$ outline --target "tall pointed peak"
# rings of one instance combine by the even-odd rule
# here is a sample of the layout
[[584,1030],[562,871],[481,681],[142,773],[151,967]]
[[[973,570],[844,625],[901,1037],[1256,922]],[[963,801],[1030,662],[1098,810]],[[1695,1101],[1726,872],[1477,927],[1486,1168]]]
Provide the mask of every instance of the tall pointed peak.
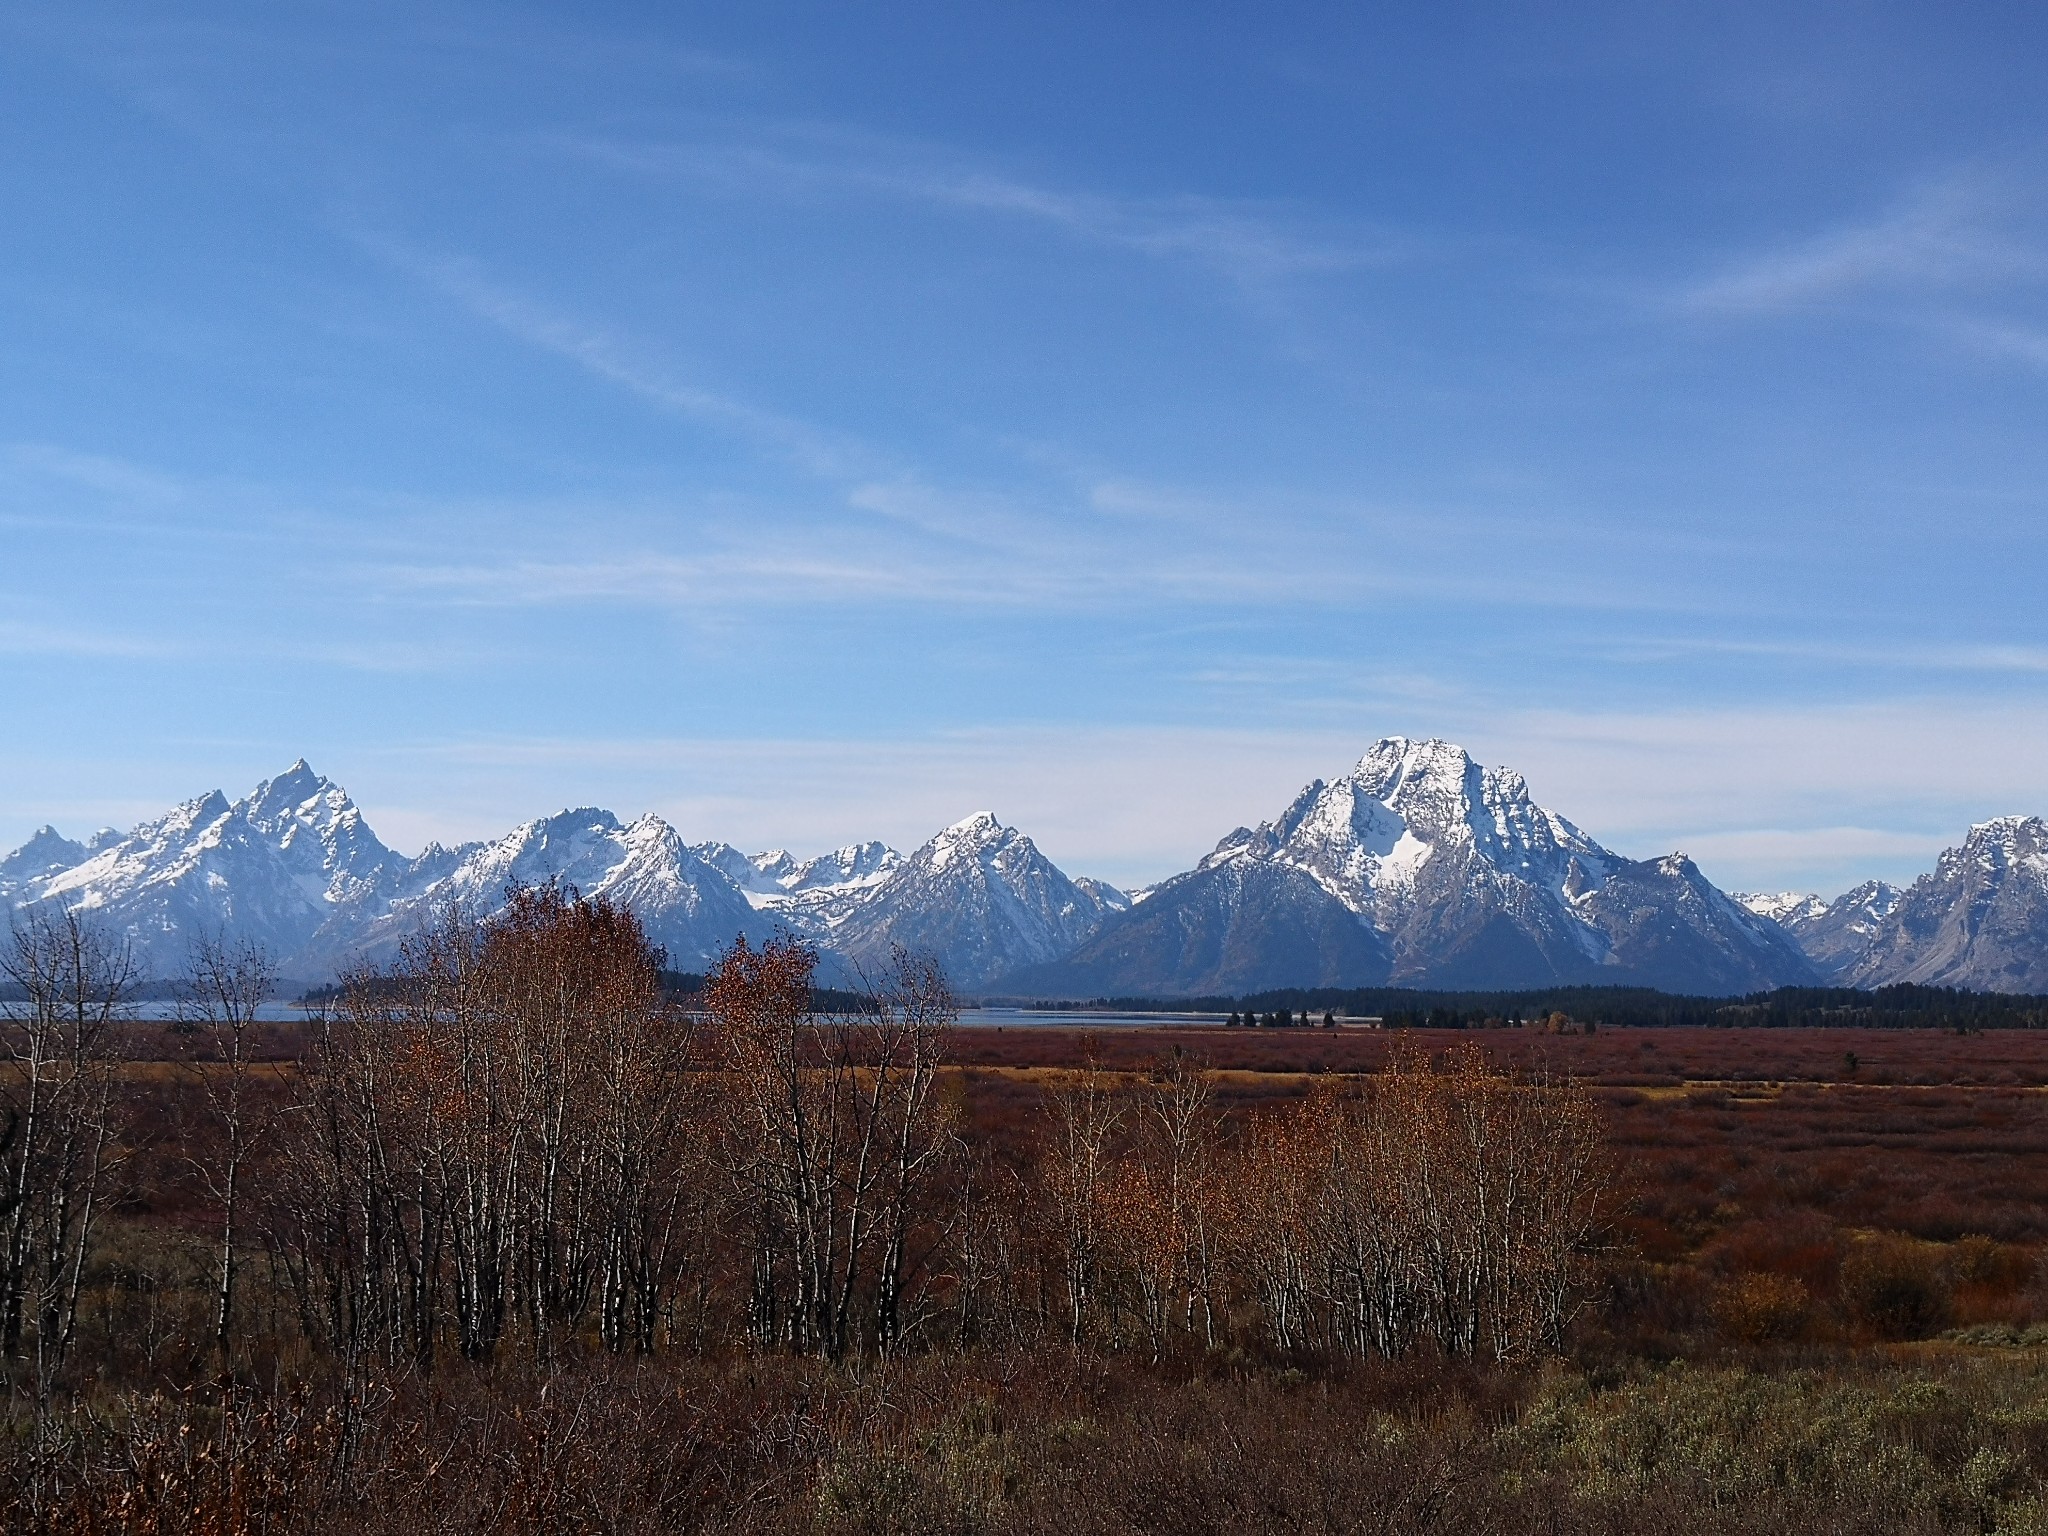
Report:
[[81,862],[87,855],[87,850],[81,845],[63,837],[53,825],[46,824],[38,830],[20,847],[0,857],[0,880],[15,880],[48,874]]
[[944,829],[938,836],[950,840],[959,840],[963,838],[985,837],[1005,830],[994,814],[986,809],[973,813]]
[[305,788],[308,792],[327,785],[328,781],[314,770],[308,761],[302,756],[297,758],[285,769],[259,787],[259,793],[265,789],[275,792]]

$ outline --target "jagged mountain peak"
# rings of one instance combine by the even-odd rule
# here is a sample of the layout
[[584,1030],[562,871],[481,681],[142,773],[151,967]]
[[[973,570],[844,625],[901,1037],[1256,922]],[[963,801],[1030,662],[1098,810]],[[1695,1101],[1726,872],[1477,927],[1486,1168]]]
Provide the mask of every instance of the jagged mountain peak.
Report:
[[2020,814],[1980,822],[1908,891],[1872,880],[1828,903],[1801,893],[1725,895],[1681,851],[1638,862],[1616,855],[1534,800],[1519,772],[1481,764],[1454,742],[1387,736],[1336,779],[1312,779],[1274,820],[1230,832],[1195,869],[1134,894],[1061,872],[1024,833],[985,809],[959,819],[905,857],[881,842],[853,843],[803,861],[783,850],[748,856],[721,842],[690,845],[658,814],[623,819],[598,806],[563,809],[493,839],[404,859],[384,847],[346,791],[301,758],[236,801],[215,789],[122,833],[106,829],[81,844],[46,826],[0,861],[0,908],[44,899],[91,907],[129,933],[146,965],[172,974],[199,927],[252,937],[314,980],[350,954],[384,943],[448,898],[490,908],[509,882],[554,879],[631,905],[682,965],[697,964],[738,935],[794,929],[855,962],[894,942],[935,949],[963,987],[1068,957],[1110,990],[1173,992],[1198,972],[1214,983],[1287,984],[1290,977],[1477,987],[1557,980],[1626,980],[1706,990],[1740,990],[1809,978],[1787,935],[1825,972],[1860,985],[1903,980],[2027,990],[2048,989],[2048,821]]
[[974,859],[1018,842],[1027,847],[1031,846],[1029,838],[1014,829],[1004,826],[991,811],[982,810],[967,816],[943,829],[908,857],[914,861],[924,861],[940,867],[957,858]]
[[81,863],[89,855],[86,847],[62,836],[53,825],[46,824],[37,830],[27,841],[0,860],[0,894],[31,880],[47,877]]
[[1990,819],[1972,826],[1959,849],[1952,851],[1961,856],[1983,859],[2009,859],[2039,856],[2048,843],[2048,823],[2035,816],[2010,815]]
[[784,881],[788,889],[798,891],[844,886],[869,881],[884,876],[902,861],[902,855],[883,841],[871,840],[832,850],[789,868]]
[[872,962],[897,944],[941,954],[956,985],[977,986],[1019,967],[1053,960],[1081,942],[1123,898],[1110,886],[1077,883],[1054,865],[1026,835],[983,810],[951,824],[888,869],[846,916],[834,935],[834,946],[856,963]]
[[1445,830],[1470,820],[1476,808],[1526,808],[1531,802],[1525,778],[1511,768],[1480,765],[1463,746],[1437,738],[1421,741],[1395,736],[1381,739],[1363,756],[1348,778],[1362,794],[1389,807],[1418,829]]
[[935,843],[956,843],[989,841],[999,837],[1007,830],[992,811],[981,810],[972,813],[943,829],[931,840]]
[[281,961],[296,957],[315,932],[341,908],[365,900],[404,864],[374,836],[348,795],[301,761],[234,802],[218,789],[186,802],[122,835],[97,837],[82,860],[12,891],[11,901],[50,900],[95,910],[127,931],[141,963],[163,975],[180,970],[197,932],[229,930],[263,944]]
[[1232,832],[1203,862],[1205,867],[1240,859],[1276,859],[1302,869],[1351,910],[1383,926],[1396,925],[1432,866],[1463,882],[1529,884],[1559,892],[1596,887],[1620,861],[1564,819],[1534,804],[1520,773],[1482,766],[1453,742],[1391,736],[1374,743],[1353,771],[1333,781],[1312,780],[1276,820]]
[[1477,766],[1466,749],[1438,737],[1422,740],[1396,735],[1380,738],[1361,757],[1351,776],[1377,798],[1387,798],[1409,781],[1439,786],[1462,782]]
[[1895,907],[1904,893],[1903,888],[1882,880],[1871,880],[1862,883],[1838,898],[1838,902],[1850,902],[1878,917],[1886,915]]

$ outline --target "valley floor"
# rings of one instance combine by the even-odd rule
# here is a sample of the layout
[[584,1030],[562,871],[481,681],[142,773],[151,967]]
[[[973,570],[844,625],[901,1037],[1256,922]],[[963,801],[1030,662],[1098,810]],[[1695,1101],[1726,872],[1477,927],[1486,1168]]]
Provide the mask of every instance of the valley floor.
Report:
[[[1490,1364],[1416,1348],[1397,1359],[1334,1359],[1262,1345],[1254,1313],[1235,1317],[1214,1349],[1186,1329],[1156,1359],[1133,1331],[1068,1340],[1053,1310],[950,1327],[892,1355],[826,1365],[677,1325],[658,1355],[616,1358],[589,1344],[471,1365],[337,1367],[296,1337],[276,1277],[253,1251],[240,1346],[225,1377],[206,1342],[212,1212],[198,1169],[210,1154],[194,1069],[170,1060],[129,1062],[122,1076],[144,1099],[121,1208],[88,1277],[76,1359],[53,1412],[15,1398],[1,1488],[13,1528],[32,1531],[899,1531],[2048,1532],[2048,1032],[1671,1030],[1374,1032],[1031,1028],[956,1031],[941,1085],[958,1130],[995,1173],[1027,1163],[1046,1133],[1046,1090],[1085,1074],[1134,1094],[1177,1052],[1201,1060],[1229,1128],[1384,1062],[1396,1048],[1438,1053],[1473,1043],[1498,1063],[1574,1075],[1593,1089],[1624,1184],[1594,1293],[1561,1352]],[[294,1071],[286,1030],[269,1040],[278,1085]]]

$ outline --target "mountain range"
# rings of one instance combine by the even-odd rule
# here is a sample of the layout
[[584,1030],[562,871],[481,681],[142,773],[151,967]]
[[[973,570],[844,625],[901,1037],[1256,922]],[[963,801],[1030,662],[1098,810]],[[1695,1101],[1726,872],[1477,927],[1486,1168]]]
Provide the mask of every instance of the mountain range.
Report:
[[145,973],[176,975],[201,931],[258,941],[293,981],[323,981],[354,963],[381,963],[433,912],[454,900],[488,912],[511,882],[555,879],[632,907],[678,969],[701,969],[736,937],[794,933],[818,945],[828,978],[854,978],[899,945],[935,953],[964,993],[1025,996],[1237,994],[1285,986],[1406,986],[1471,990],[1614,982],[1714,996],[1821,982],[1865,987],[1906,980],[2002,991],[2048,991],[2048,825],[2031,817],[1982,824],[1908,890],[1872,881],[1831,902],[1801,893],[1726,895],[1681,853],[1640,861],[1618,855],[1533,799],[1518,773],[1480,765],[1452,743],[1380,740],[1347,775],[1309,784],[1276,819],[1231,831],[1194,868],[1135,894],[1058,869],[1025,834],[984,811],[948,826],[910,854],[867,841],[802,860],[782,849],[748,855],[726,842],[689,843],[662,819],[583,807],[528,822],[499,838],[404,856],[383,845],[345,791],[301,761],[236,801],[215,790],[123,833],[105,830],[80,843],[46,827],[0,861],[0,909],[51,901],[86,910],[126,934]]
[[1961,845],[1944,851],[1932,870],[1904,890],[1881,881],[1865,882],[1831,902],[1800,893],[1736,898],[1788,931],[1831,984],[1859,987],[1912,983],[2015,993],[2048,993],[2048,823],[2037,817],[2000,817],[1972,827]]

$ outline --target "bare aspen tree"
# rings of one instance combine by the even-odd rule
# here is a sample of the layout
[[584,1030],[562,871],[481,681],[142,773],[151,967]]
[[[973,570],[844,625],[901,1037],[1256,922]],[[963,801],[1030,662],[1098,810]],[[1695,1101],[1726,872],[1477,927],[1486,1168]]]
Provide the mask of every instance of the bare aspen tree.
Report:
[[393,968],[349,977],[318,1046],[308,1055],[280,1179],[283,1198],[272,1244],[313,1333],[337,1348],[429,1363],[444,1328],[465,1358],[489,1360],[516,1326],[538,1354],[552,1353],[596,1315],[600,1338],[611,1350],[651,1350],[685,1256],[696,1251],[706,1202],[692,1157],[702,1093],[690,1068],[690,1019],[662,1001],[659,953],[628,911],[551,885],[509,888],[504,909],[485,922],[450,908],[405,942]]
[[678,1263],[688,1244],[684,1211],[699,1173],[687,1156],[702,1098],[689,1067],[693,1027],[688,1014],[664,1003],[660,982],[660,955],[627,910],[548,886],[510,891],[506,910],[489,924],[481,958],[487,1011],[498,1023],[494,1036],[509,1046],[518,1129],[519,1226],[527,1308],[536,1339],[543,1343],[578,1325],[595,1303],[600,1335],[610,1350],[650,1350]]
[[930,1180],[951,1141],[933,1090],[955,1007],[934,963],[899,952],[873,994],[873,1011],[818,1017],[810,1009],[816,953],[796,940],[774,939],[755,950],[742,939],[721,959],[705,994],[734,1111],[727,1167],[747,1195],[754,1225],[750,1320],[757,1337],[835,1360],[859,1346],[863,1314],[878,1348],[892,1348],[905,1331],[907,1290],[920,1255],[911,1250],[918,1225],[927,1218]]
[[1618,1185],[1597,1106],[1583,1083],[1545,1073],[1528,1079],[1523,1088],[1536,1124],[1529,1141],[1533,1175],[1514,1282],[1529,1303],[1536,1344],[1553,1351],[1564,1348],[1566,1331],[1585,1304],[1590,1289],[1592,1261],[1617,1212]]
[[1103,1212],[1114,1139],[1124,1117],[1124,1107],[1113,1094],[1113,1079],[1094,1060],[1091,1052],[1083,1069],[1062,1079],[1047,1092],[1043,1112],[1045,1145],[1040,1168],[1040,1182],[1060,1274],[1070,1343],[1078,1345],[1098,1291],[1104,1254]]
[[1023,1319],[1024,1265],[1023,1216],[1032,1206],[1035,1192],[1011,1169],[998,1164],[985,1145],[963,1144],[957,1206],[953,1216],[951,1265],[954,1296],[953,1338],[960,1344],[973,1344],[994,1337],[1000,1324],[1017,1339]]
[[1425,1337],[1448,1355],[1510,1358],[1558,1346],[1585,1295],[1586,1255],[1608,1217],[1613,1179],[1594,1106],[1582,1087],[1544,1077],[1522,1079],[1489,1067],[1477,1048],[1464,1047],[1438,1061],[1400,1050],[1362,1092],[1347,1097],[1325,1089],[1298,1108],[1255,1117],[1231,1166],[1231,1255],[1259,1300],[1276,1347],[1397,1355]]
[[442,1195],[449,1111],[463,1102],[452,1051],[434,1026],[464,1003],[460,988],[470,986],[475,927],[461,912],[445,913],[413,942],[393,976],[365,968],[345,976],[337,1001],[320,1015],[314,1040],[301,1058],[294,1096],[284,1116],[264,1228],[272,1259],[311,1340],[339,1357],[350,1380],[370,1361],[431,1367],[436,1352],[447,1244]]
[[0,953],[0,978],[11,998],[0,1005],[0,1117],[0,1175],[0,1339],[10,1380],[25,1365],[41,1403],[75,1335],[80,1284],[108,1188],[117,1142],[113,1032],[129,1001],[135,973],[129,950],[78,911],[39,906],[15,914]]
[[222,1214],[216,1253],[214,1341],[224,1369],[228,1363],[245,1226],[245,1183],[248,1167],[269,1127],[254,1093],[251,1036],[263,1004],[271,998],[277,981],[273,964],[259,946],[246,942],[231,944],[218,935],[205,935],[196,942],[180,1000],[180,1017],[203,1032],[210,1056],[194,1070],[220,1142],[218,1157],[191,1159],[194,1171]]
[[934,1093],[939,1068],[957,1018],[958,1005],[935,956],[911,953],[897,946],[886,969],[868,982],[875,1013],[857,1026],[867,1035],[860,1048],[873,1082],[871,1114],[879,1120],[886,1165],[880,1212],[879,1251],[873,1312],[875,1343],[885,1351],[898,1345],[920,1322],[908,1309],[909,1279],[922,1267],[925,1254],[912,1249],[920,1240],[919,1225],[929,1213],[926,1196],[941,1163],[961,1148],[951,1114]]
[[1208,1208],[1218,1126],[1205,1073],[1183,1050],[1170,1052],[1134,1099],[1136,1124],[1132,1143],[1101,1190],[1104,1230],[1135,1293],[1139,1316],[1155,1362],[1164,1355],[1174,1323],[1192,1333],[1198,1306],[1204,1317],[1205,1343],[1213,1343],[1213,1314],[1209,1304],[1213,1234]]
[[1146,1103],[1148,1137],[1165,1172],[1166,1223],[1177,1251],[1176,1269],[1183,1328],[1192,1333],[1198,1308],[1201,1314],[1205,1347],[1214,1346],[1213,1250],[1216,1236],[1210,1216],[1221,1125],[1204,1065],[1176,1046],[1161,1066],[1154,1093]]
[[1272,1344],[1283,1353],[1306,1348],[1314,1338],[1319,1259],[1323,1257],[1318,1219],[1327,1192],[1335,1107],[1328,1094],[1319,1094],[1300,1107],[1252,1116],[1224,1176],[1220,1214],[1227,1233],[1226,1246],[1259,1303]]

